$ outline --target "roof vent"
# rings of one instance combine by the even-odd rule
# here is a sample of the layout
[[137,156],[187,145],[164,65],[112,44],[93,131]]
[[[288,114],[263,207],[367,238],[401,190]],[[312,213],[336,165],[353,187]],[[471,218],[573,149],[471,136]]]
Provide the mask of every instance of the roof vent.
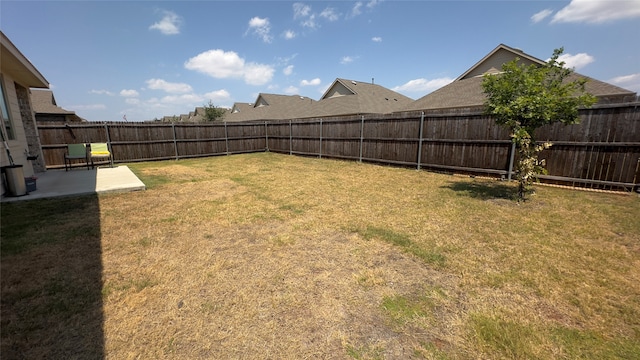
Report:
[[350,82],[354,85],[357,85],[356,81],[352,81]]

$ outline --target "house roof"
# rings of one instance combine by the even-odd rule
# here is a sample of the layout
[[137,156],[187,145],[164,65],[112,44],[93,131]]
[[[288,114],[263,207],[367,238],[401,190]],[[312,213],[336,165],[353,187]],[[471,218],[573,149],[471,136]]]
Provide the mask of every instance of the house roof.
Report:
[[337,78],[334,82],[323,95],[316,105],[315,116],[331,116],[375,113],[380,114],[390,113],[401,110],[413,102],[413,99],[374,83],[356,81],[347,79]]
[[31,89],[31,97],[33,108],[36,114],[51,114],[74,115],[75,112],[66,110],[58,106],[57,105],[52,91],[48,90],[41,90]]
[[[516,58],[526,64],[544,64],[545,62],[521,51],[501,44],[481,60],[449,84],[417,100],[403,110],[409,111],[482,106],[486,98],[481,85],[484,73],[497,73],[503,64]],[[587,92],[598,97],[600,102],[616,102],[636,96],[634,92],[573,72],[568,80],[583,78],[588,79],[585,88]]]
[[225,117],[225,121],[240,121],[263,120],[278,120],[305,117],[307,117],[307,113],[316,101],[310,98],[297,95],[284,95],[264,93],[260,93],[254,103],[235,103],[232,109]]
[[17,48],[8,38],[4,33],[0,31],[0,59],[3,59],[0,63],[1,72],[9,74],[13,77],[15,81],[26,87],[35,88],[49,88],[49,83],[44,77],[36,68]]
[[305,118],[374,113],[390,113],[401,110],[412,103],[412,99],[377,84],[337,78],[318,101],[298,95],[284,95],[261,93],[253,104],[243,103],[235,103],[231,112],[226,116],[225,121],[275,120]]
[[454,81],[471,78],[476,76],[480,76],[486,73],[496,73],[500,71],[502,64],[512,60],[516,57],[520,58],[520,63],[527,65],[534,64],[543,65],[545,62],[530,55],[525,53],[519,49],[510,47],[501,43],[493,50],[461,75]]

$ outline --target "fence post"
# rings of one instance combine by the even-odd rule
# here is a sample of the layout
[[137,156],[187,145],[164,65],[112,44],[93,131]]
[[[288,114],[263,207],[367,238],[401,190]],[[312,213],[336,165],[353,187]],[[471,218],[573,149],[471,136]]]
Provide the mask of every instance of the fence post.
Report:
[[113,150],[111,143],[109,131],[107,122],[106,124],[105,122],[104,127],[105,127],[106,139],[108,145],[108,149],[110,149],[111,153],[111,166],[113,166],[113,161],[114,157]]
[[269,122],[265,121],[265,151],[268,152],[269,152],[268,137],[268,123]]
[[175,158],[177,160],[179,160],[179,154],[177,144],[177,136],[175,127],[175,123],[172,122],[173,141],[174,142]]
[[289,120],[289,129],[290,133],[289,140],[290,150],[289,154],[292,155],[292,122],[293,121]]
[[423,138],[424,115],[424,112],[421,112],[421,116],[419,130],[419,142],[418,146],[417,165],[417,170],[421,170],[421,161]]
[[508,173],[508,180],[510,181],[512,179],[513,167],[515,155],[516,146],[515,142],[512,142],[512,146],[511,147],[509,164]]
[[229,148],[228,137],[227,122],[225,121],[223,122],[224,124],[225,137],[226,155],[229,155]]
[[359,157],[359,161],[360,163],[362,162],[363,148],[364,128],[364,115],[362,115],[361,118],[360,137]]
[[322,124],[322,119],[320,119],[320,124],[319,141],[319,158],[322,158],[322,128],[323,122]]

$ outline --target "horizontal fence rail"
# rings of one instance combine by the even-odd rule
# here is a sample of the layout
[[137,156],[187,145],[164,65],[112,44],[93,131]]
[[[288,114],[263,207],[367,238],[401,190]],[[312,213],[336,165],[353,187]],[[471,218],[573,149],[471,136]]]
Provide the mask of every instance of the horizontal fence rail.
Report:
[[[352,116],[320,119],[299,119],[238,123],[159,124],[155,123],[39,123],[38,128],[47,169],[64,167],[64,155],[68,143],[108,142],[116,163],[191,158],[267,151],[296,155],[370,162],[446,172],[477,174],[512,179],[517,153],[506,128],[496,125],[494,120],[477,109],[461,109],[447,111],[413,112],[385,115]],[[640,180],[640,119],[639,102],[602,106],[580,111],[580,124],[570,125],[553,124],[539,129],[534,136],[539,142],[550,141],[554,145],[539,155],[545,160],[548,174],[540,177],[543,182],[607,189],[636,189]]]

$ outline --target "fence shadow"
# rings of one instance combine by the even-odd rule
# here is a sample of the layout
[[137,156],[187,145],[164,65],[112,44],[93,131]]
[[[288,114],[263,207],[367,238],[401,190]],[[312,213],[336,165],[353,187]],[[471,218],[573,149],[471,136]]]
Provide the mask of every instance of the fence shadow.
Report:
[[454,191],[461,195],[484,200],[501,199],[512,200],[517,198],[517,187],[496,181],[494,182],[466,181],[455,181],[446,186],[442,186],[442,188],[446,188]]
[[3,359],[100,359],[104,358],[101,235],[99,202],[97,195],[77,197],[23,201],[3,204],[1,210],[2,221],[1,225],[2,237],[0,241],[1,253],[1,345],[0,349]]

